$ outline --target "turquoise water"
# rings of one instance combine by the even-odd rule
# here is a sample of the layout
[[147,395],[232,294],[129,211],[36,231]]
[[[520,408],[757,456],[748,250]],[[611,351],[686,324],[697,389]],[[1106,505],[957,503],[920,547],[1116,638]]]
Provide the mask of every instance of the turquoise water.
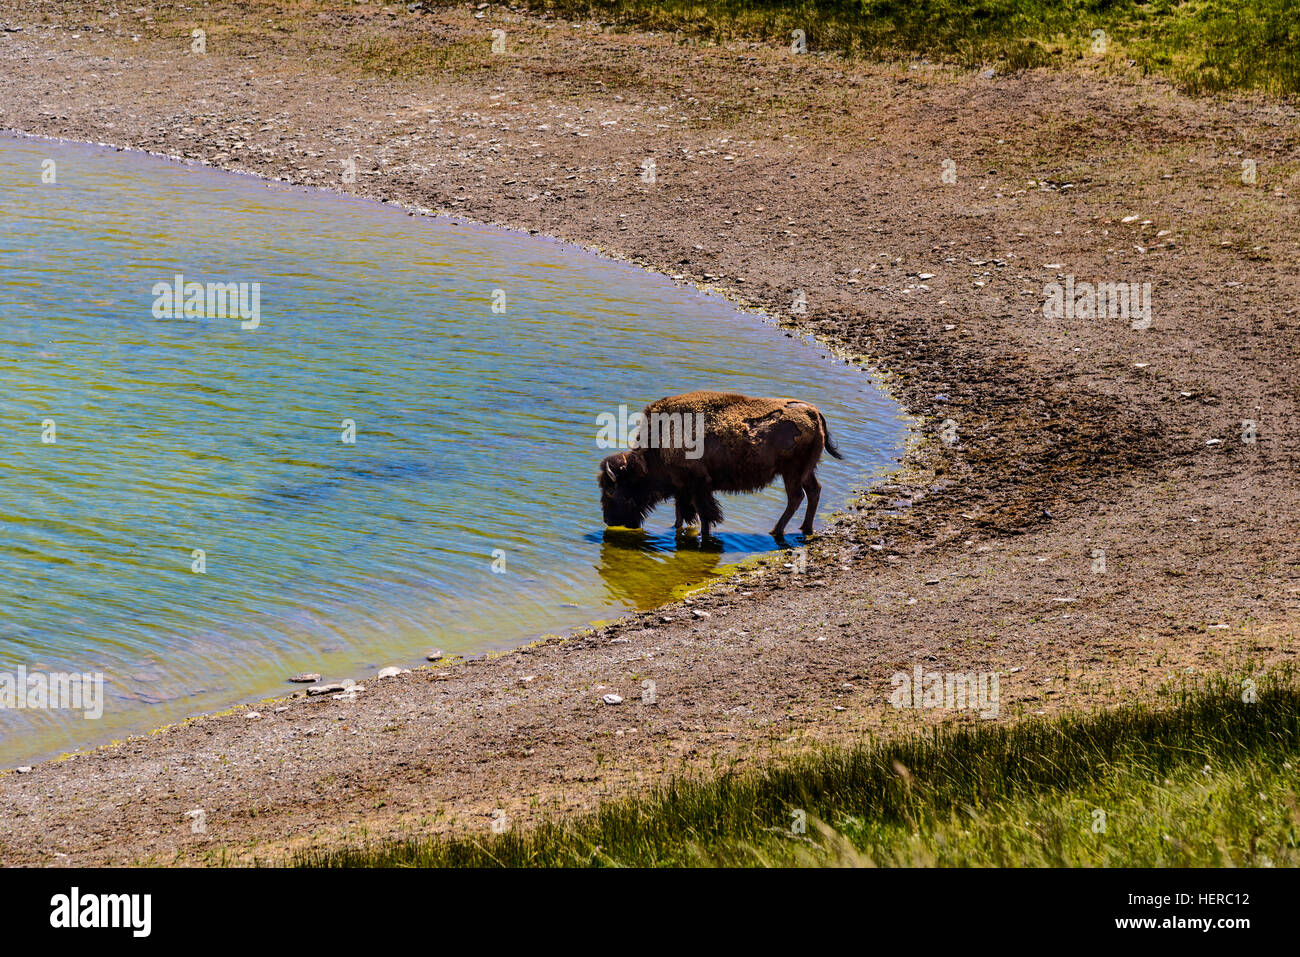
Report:
[[[551,240],[417,216],[381,204],[89,146],[0,137],[0,470],[0,671],[104,673],[104,717],[91,721],[69,711],[0,709],[0,763],[17,763],[290,688],[284,678],[300,671],[359,677],[384,664],[416,665],[431,646],[460,655],[504,648],[662,601],[675,584],[703,579],[726,563],[776,546],[766,531],[782,509],[781,492],[727,499],[718,550],[675,546],[670,505],[652,515],[646,537],[605,535],[596,489],[598,415],[700,387],[799,397],[819,404],[847,461],[823,461],[824,512],[842,504],[855,480],[889,466],[902,447],[900,411],[859,372],[721,300]],[[236,318],[155,316],[156,287],[179,275],[204,282],[261,284],[257,327]],[[41,180],[52,159],[57,182]]]

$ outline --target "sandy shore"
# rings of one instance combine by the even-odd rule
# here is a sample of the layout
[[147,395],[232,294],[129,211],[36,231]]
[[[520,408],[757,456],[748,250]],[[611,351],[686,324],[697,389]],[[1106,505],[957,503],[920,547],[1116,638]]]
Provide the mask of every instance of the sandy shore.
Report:
[[[752,764],[822,741],[846,741],[958,715],[897,711],[888,704],[891,674],[912,669],[1001,672],[1002,717],[1127,702],[1191,673],[1254,670],[1295,656],[1300,564],[1296,514],[1300,147],[1294,108],[1246,98],[1194,100],[1140,77],[1038,72],[988,78],[924,66],[876,66],[749,44],[711,47],[463,8],[434,15],[363,5],[284,19],[225,3],[195,23],[144,7],[120,17],[27,3],[1,3],[0,128],[142,149],[559,237],[703,285],[807,328],[881,375],[920,423],[903,468],[818,538],[802,574],[774,560],[686,603],[500,657],[374,681],[353,701],[300,697],[205,719],[0,778],[0,860],[8,864],[275,861],[294,848],[448,829],[487,829],[497,807],[517,826],[681,773]],[[1152,321],[1043,316],[1047,285],[1069,274],[1082,281],[1151,283]],[[453,52],[428,63],[410,51],[433,41]],[[491,29],[507,30],[507,54],[490,54]],[[207,30],[205,54],[188,52],[193,27]],[[1241,182],[1242,159],[1256,160],[1258,183]],[[191,809],[204,809],[207,831],[193,834]],[[644,679],[656,682],[657,704],[641,702]],[[795,289],[806,294],[806,315],[790,313]],[[346,158],[357,157],[357,182],[342,181]],[[645,159],[655,159],[656,183],[639,176]]]

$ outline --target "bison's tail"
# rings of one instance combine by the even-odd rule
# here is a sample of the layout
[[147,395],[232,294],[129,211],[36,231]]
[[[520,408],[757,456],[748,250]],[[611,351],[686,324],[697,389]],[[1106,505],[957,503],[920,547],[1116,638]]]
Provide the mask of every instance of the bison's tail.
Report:
[[843,456],[833,442],[830,436],[828,427],[824,416],[819,410],[818,413],[823,433],[825,451],[837,459],[843,459]]

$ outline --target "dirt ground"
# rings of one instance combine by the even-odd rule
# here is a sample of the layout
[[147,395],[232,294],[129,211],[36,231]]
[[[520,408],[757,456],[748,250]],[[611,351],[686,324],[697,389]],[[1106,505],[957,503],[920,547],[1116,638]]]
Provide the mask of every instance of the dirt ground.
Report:
[[[214,5],[196,13],[0,1],[0,128],[142,149],[559,237],[704,286],[816,332],[895,393],[919,423],[902,469],[838,518],[810,547],[805,572],[778,558],[685,602],[504,656],[375,680],[353,701],[299,698],[186,724],[0,778],[0,860],[7,864],[223,863],[282,860],[285,851],[451,829],[486,832],[498,807],[515,828],[680,774],[756,765],[797,749],[973,715],[893,709],[890,676],[898,671],[1001,671],[1001,721],[1071,707],[1117,706],[1213,671],[1242,675],[1296,657],[1300,570],[1297,536],[1297,343],[1300,339],[1300,138],[1294,106],[1251,98],[1191,99],[1154,80],[1083,65],[1071,72],[957,73],[925,63],[874,65],[745,42],[722,47],[521,16],[499,6],[419,13],[402,6]],[[1044,316],[1048,282],[1150,282],[1152,322]],[[206,29],[206,53],[190,52],[193,27]],[[506,53],[491,54],[492,29],[506,30]],[[806,294],[807,314],[791,314],[795,289]],[[355,184],[342,179],[346,158],[358,157]],[[206,832],[192,833],[192,809],[205,811]],[[640,698],[645,679],[656,682],[657,704]],[[1244,160],[1255,161],[1256,183],[1242,182]]]

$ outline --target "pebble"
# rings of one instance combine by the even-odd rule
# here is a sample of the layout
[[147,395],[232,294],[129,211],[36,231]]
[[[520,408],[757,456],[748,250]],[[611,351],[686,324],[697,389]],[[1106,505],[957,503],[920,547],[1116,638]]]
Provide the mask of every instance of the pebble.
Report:
[[16,769],[17,773],[24,774],[32,772],[32,767],[28,766],[21,766]]
[[445,654],[440,650],[436,649],[428,652],[425,657],[429,661],[437,661],[443,658]]
[[622,703],[623,699],[620,695],[611,693],[603,696],[602,701],[607,705],[618,705]]
[[298,683],[312,683],[317,682],[321,679],[321,675],[316,673],[301,673],[290,678],[288,681]]
[[316,696],[344,691],[346,686],[341,683],[331,683],[312,687],[307,689],[308,696]]
[[248,719],[258,719],[262,717],[261,713],[254,711],[249,711],[244,714],[244,717]]
[[390,666],[384,668],[379,671],[377,677],[381,679],[385,678],[398,676],[403,673],[402,669],[394,666]]

